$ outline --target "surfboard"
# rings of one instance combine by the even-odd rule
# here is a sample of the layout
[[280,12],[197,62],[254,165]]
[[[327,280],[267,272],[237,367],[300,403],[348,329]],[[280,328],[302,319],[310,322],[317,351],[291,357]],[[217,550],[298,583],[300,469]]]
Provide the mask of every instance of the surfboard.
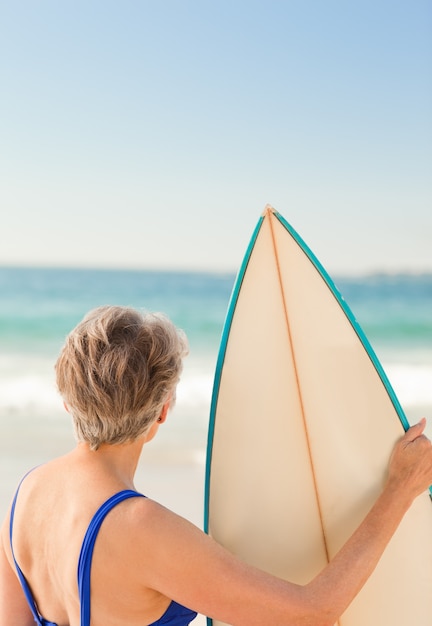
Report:
[[[268,206],[256,226],[235,283],[224,327],[214,381],[207,448],[204,527],[211,536],[245,561],[289,581],[304,584],[320,572],[362,521],[381,490],[393,445],[410,425],[373,349],[332,279],[300,236],[280,214]],[[432,505],[429,492],[422,494],[407,513],[372,576],[337,623],[341,626],[430,626],[432,622]],[[222,626],[222,622],[209,619],[208,625]]]

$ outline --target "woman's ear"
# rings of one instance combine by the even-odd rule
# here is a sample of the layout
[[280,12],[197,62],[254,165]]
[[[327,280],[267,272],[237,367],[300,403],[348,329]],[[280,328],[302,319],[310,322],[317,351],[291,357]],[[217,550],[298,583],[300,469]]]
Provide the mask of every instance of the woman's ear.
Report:
[[152,440],[155,436],[157,432],[160,425],[166,421],[167,416],[170,405],[170,400],[165,403],[159,416],[152,424],[148,432],[144,436],[144,443],[147,443]]
[[166,420],[167,416],[170,406],[171,400],[170,400],[166,402],[163,407],[160,415],[157,421],[160,424],[164,423]]
[[69,414],[70,412],[70,410],[68,406],[64,400],[63,404],[65,409]]

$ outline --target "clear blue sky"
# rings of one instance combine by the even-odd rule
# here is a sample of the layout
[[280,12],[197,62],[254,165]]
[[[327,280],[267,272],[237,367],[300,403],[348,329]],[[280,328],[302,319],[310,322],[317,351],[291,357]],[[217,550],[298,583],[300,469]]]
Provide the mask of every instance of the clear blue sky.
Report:
[[0,1],[0,264],[71,265],[236,270],[264,205],[270,203],[296,228],[330,272],[347,273],[375,270],[432,270],[432,5],[430,0],[37,0]]

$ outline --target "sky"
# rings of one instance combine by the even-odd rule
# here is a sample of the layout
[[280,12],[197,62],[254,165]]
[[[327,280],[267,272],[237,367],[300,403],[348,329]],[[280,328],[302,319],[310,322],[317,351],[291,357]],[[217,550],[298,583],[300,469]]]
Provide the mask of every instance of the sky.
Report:
[[432,5],[428,0],[89,0],[0,0],[0,265],[143,268],[230,272],[238,269],[258,219],[269,203],[296,229],[329,272],[348,275],[382,271],[432,272]]

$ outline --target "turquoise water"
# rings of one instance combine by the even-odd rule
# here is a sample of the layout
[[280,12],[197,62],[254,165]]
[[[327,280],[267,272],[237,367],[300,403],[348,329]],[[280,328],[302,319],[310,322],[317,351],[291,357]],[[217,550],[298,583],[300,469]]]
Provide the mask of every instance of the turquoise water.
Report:
[[426,349],[432,347],[432,275],[373,275],[369,277],[345,279],[339,279],[339,287],[362,325],[370,341],[397,351],[399,349]]
[[233,276],[191,273],[86,270],[50,269],[0,268],[0,349],[47,353],[58,349],[65,335],[83,316],[89,309],[102,304],[119,304],[166,312],[187,333],[196,350],[204,350],[217,341],[233,281]]
[[[59,401],[53,385],[53,364],[66,334],[90,308],[103,304],[119,304],[166,312],[187,333],[190,343],[190,351],[180,389],[184,414],[200,415],[200,424],[206,424],[214,370],[223,323],[235,277],[231,274],[180,273],[168,272],[15,268],[0,268],[0,419],[6,420],[10,414],[44,414],[58,411]],[[349,278],[335,278],[335,282],[378,355],[404,408],[417,410],[432,405],[432,274],[420,275],[377,275]]]

